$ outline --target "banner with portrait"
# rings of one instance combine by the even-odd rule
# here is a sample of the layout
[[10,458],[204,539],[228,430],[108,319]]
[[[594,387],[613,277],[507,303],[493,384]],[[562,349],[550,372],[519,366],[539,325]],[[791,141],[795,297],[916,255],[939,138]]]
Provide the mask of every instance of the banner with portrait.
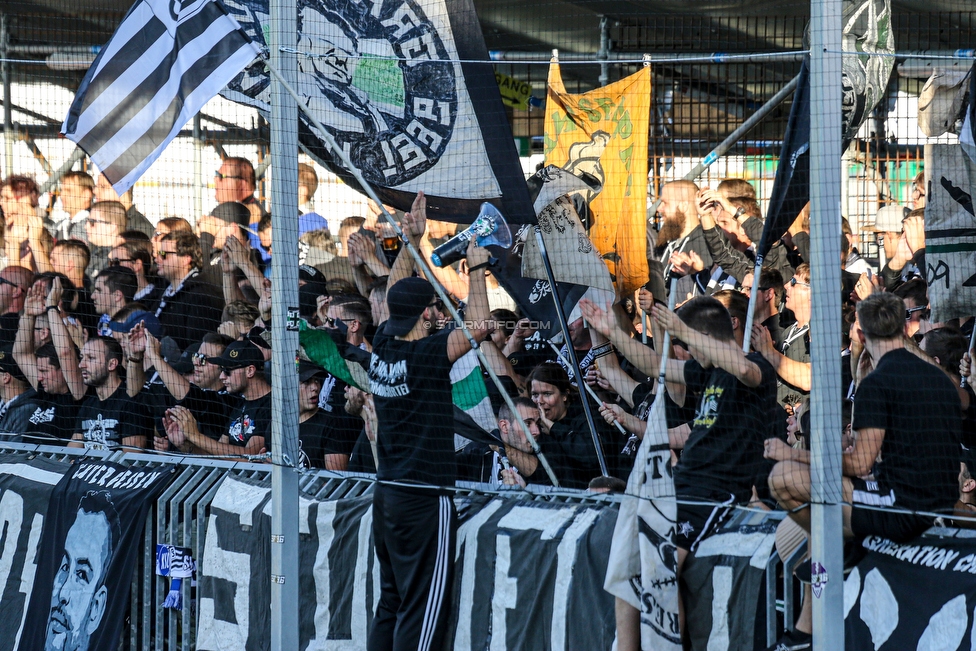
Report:
[[38,553],[34,583],[19,649],[23,651],[108,651],[117,649],[125,620],[134,568],[140,555],[144,553],[143,538],[147,513],[172,476],[173,468],[123,466],[112,462],[82,460],[74,464],[52,491]]
[[[531,223],[534,219],[517,150],[472,0],[296,0],[298,28],[293,47],[298,50],[299,138],[304,150],[354,188],[360,186],[311,121],[310,114],[327,130],[385,204],[407,211],[419,190],[426,193],[429,218],[469,223],[478,215],[480,202],[493,201],[510,223]],[[221,93],[225,98],[270,112],[270,76],[260,60],[247,68]],[[224,0],[225,7],[254,42],[266,48],[270,16],[268,0]]]

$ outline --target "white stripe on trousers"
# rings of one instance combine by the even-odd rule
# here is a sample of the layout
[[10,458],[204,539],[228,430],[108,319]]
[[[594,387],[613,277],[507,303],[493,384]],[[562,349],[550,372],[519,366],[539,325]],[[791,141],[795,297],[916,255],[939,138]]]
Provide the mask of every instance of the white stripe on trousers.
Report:
[[418,651],[429,651],[437,625],[440,613],[447,581],[449,556],[450,526],[450,498],[446,496],[438,496],[439,510],[438,538],[436,559],[421,632],[419,640]]

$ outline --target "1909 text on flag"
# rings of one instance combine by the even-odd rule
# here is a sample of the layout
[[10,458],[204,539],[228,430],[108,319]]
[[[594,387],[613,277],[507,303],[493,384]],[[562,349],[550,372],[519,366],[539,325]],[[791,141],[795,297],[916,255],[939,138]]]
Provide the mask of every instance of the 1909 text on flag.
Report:
[[219,0],[174,3],[168,0],[140,0],[132,8],[85,75],[62,127],[62,133],[85,150],[121,195],[131,187],[193,116],[232,79],[260,53]]

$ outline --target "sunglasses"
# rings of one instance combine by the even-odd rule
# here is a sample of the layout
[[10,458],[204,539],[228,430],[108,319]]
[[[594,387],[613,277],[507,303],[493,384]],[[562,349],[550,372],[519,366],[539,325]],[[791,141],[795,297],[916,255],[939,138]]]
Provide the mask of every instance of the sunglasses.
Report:
[[434,301],[430,303],[427,307],[433,307],[438,309],[439,310],[443,310],[444,308],[444,304],[442,300],[440,299],[435,299]]
[[208,358],[207,355],[200,353],[194,353],[192,356],[192,361],[199,364],[201,366],[206,366],[208,362]]
[[108,261],[109,266],[114,266],[112,267],[119,266],[125,262],[132,262],[135,260],[133,259],[109,258]]
[[217,179],[223,180],[232,179],[244,180],[244,177],[239,176],[235,175],[225,175],[218,171],[216,171],[214,175]]
[[808,283],[797,280],[797,278],[793,277],[792,277],[789,282],[790,287],[794,287],[798,285],[808,287],[810,287],[810,284]]
[[922,318],[927,318],[928,306],[917,306],[919,307],[910,308],[906,309],[906,320],[910,320],[915,312],[916,313],[923,312],[920,316]]
[[337,328],[339,324],[343,324],[344,320],[339,317],[325,317],[324,322],[325,325],[330,328]]
[[5,278],[1,277],[0,278],[0,284],[3,284],[11,286],[23,290],[23,288],[15,283]]

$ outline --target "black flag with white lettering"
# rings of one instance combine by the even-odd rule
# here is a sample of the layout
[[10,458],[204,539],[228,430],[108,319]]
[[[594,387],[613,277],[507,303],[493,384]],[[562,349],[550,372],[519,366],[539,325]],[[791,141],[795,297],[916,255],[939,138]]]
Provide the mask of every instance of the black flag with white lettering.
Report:
[[809,58],[804,56],[791,109],[765,221],[763,232],[757,254],[764,257],[772,246],[781,238],[809,200],[810,165],[809,150],[810,143]]
[[37,570],[19,651],[38,651],[50,649],[75,649],[79,651],[117,650],[124,626],[134,568],[140,555],[144,553],[143,538],[148,511],[171,477],[173,468],[147,467],[131,468],[105,461],[79,461],[67,472],[52,492],[37,558]]
[[141,0],[135,3],[108,43],[104,46],[84,77],[61,129],[62,133],[88,154],[121,195],[131,187],[193,116],[252,60],[258,55],[259,51],[225,10],[220,0]]
[[[429,218],[459,222],[473,222],[483,201],[493,202],[511,223],[533,223],[534,217],[517,152],[472,0],[297,0],[298,95],[302,98],[299,126],[299,140],[307,152],[354,187],[358,187],[349,170],[334,156],[306,114],[311,114],[332,136],[384,202],[400,210],[409,210],[417,191],[425,191]],[[270,79],[263,65],[256,62],[235,79],[221,95],[268,113],[270,109]],[[228,10],[255,42],[265,45],[265,31],[269,25],[268,0],[225,0]]]

